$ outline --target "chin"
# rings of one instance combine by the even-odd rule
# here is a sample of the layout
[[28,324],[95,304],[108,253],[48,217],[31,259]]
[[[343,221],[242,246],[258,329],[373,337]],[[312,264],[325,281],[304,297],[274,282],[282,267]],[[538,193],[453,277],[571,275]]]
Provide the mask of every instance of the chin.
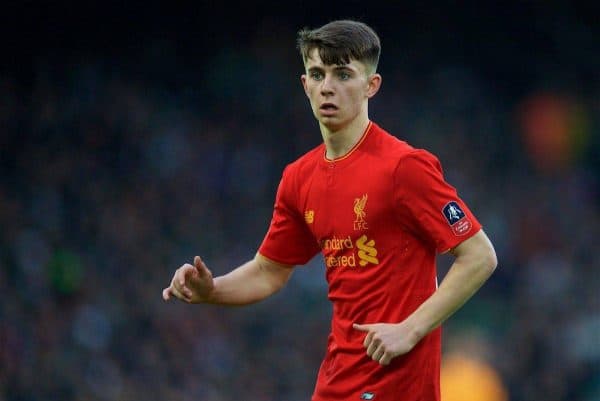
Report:
[[334,132],[339,130],[342,126],[342,125],[338,123],[334,123],[330,121],[326,121],[320,120],[320,125],[326,128],[330,131]]
[[332,120],[327,121],[323,121],[321,120],[320,122],[322,126],[323,126],[329,130],[329,131],[334,132],[341,130],[347,125],[346,123],[338,121],[330,121]]
[[344,122],[340,120],[338,116],[320,116],[317,118],[320,124],[328,128],[332,128],[336,127],[338,128],[343,125],[344,125]]

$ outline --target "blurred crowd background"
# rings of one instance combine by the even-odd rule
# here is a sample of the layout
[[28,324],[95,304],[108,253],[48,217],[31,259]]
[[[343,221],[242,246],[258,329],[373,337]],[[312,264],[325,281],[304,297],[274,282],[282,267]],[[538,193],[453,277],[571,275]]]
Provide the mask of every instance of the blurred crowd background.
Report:
[[[482,222],[498,253],[499,268],[478,294],[444,325],[444,401],[600,401],[600,319],[598,239],[600,235],[600,35],[598,6],[590,2],[553,1],[491,2],[433,2],[416,6],[350,1],[320,4],[261,2],[162,6],[157,3],[96,3],[24,2],[4,8],[1,19],[3,51],[0,78],[0,401],[118,401],[160,400],[247,401],[308,401],[326,343],[330,314],[321,257],[298,269],[285,289],[266,302],[243,308],[195,306],[161,300],[161,289],[168,285],[174,270],[200,253],[215,274],[222,274],[253,256],[268,226],[277,185],[284,166],[322,141],[298,80],[303,68],[295,47],[295,31],[349,16],[371,24],[381,36],[383,88],[370,105],[370,118],[414,146],[428,149],[440,157],[446,176]],[[440,256],[440,279],[451,261]]]

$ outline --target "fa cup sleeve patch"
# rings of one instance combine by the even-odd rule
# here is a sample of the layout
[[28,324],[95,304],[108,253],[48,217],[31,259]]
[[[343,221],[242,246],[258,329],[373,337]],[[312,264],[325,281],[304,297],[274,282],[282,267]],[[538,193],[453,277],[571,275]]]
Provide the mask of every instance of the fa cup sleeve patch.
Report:
[[468,233],[472,226],[470,221],[460,207],[457,202],[451,201],[446,204],[442,210],[444,216],[446,220],[452,229],[454,234],[458,236]]

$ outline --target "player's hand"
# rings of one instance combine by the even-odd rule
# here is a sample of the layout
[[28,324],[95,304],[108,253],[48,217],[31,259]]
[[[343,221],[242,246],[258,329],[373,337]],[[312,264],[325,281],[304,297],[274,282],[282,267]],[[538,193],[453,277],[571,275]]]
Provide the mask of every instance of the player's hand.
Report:
[[176,270],[169,286],[163,290],[162,295],[165,301],[170,300],[173,296],[187,303],[200,303],[208,301],[214,289],[214,283],[212,274],[198,255],[194,257],[194,265],[189,264],[185,264]]
[[354,329],[367,333],[363,342],[367,355],[377,362],[382,365],[388,365],[394,357],[408,353],[416,344],[419,340],[413,332],[405,323],[391,324],[387,323],[359,324],[353,324]]

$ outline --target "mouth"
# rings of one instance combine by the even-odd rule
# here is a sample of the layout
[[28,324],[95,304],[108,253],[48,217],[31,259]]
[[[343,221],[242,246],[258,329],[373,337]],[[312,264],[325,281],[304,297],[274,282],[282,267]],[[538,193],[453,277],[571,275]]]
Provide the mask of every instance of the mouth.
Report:
[[338,109],[338,108],[335,104],[331,103],[323,103],[319,108],[320,112],[325,115],[329,115],[335,113]]
[[320,110],[324,110],[325,111],[329,110],[330,111],[339,109],[338,108],[338,107],[332,103],[325,103],[320,106]]

